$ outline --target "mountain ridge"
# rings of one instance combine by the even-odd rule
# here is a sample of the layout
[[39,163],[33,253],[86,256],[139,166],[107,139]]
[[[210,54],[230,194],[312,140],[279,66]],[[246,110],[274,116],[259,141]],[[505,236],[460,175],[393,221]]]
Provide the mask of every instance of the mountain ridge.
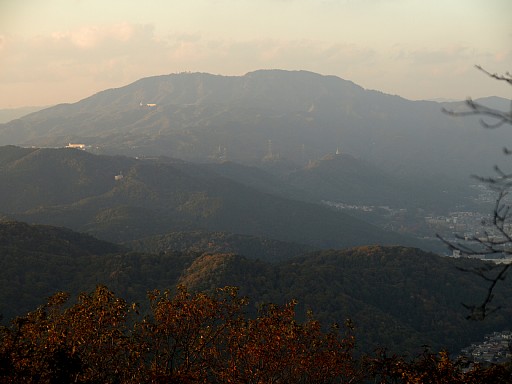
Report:
[[[500,285],[493,303],[504,306],[484,323],[468,322],[465,318],[466,310],[459,302],[473,302],[486,294],[486,282],[459,270],[486,267],[486,263],[479,260],[445,258],[413,248],[401,247],[366,246],[340,250],[321,250],[307,253],[276,262],[263,261],[255,255],[250,258],[238,254],[169,249],[157,255],[130,251],[63,228],[0,221],[0,267],[3,272],[0,282],[0,311],[5,317],[3,321],[35,309],[49,296],[58,291],[64,291],[74,296],[94,289],[97,284],[107,285],[120,298],[141,303],[145,302],[145,293],[151,290],[174,290],[177,284],[186,284],[191,293],[200,290],[210,291],[226,285],[239,285],[240,295],[248,295],[250,303],[246,309],[254,315],[263,303],[283,304],[293,299],[298,300],[296,311],[299,320],[305,317],[309,308],[323,324],[342,323],[349,317],[355,325],[356,342],[361,351],[372,351],[375,346],[386,346],[392,351],[414,355],[427,343],[435,350],[447,346],[452,353],[490,331],[509,327],[511,307],[506,304],[510,293],[511,285]],[[231,237],[230,241],[243,244],[246,239]],[[273,244],[261,241],[262,249]],[[34,239],[33,244],[27,244],[26,238]]]
[[199,229],[268,237],[283,241],[304,243],[316,247],[342,247],[372,243],[397,244],[417,244],[417,240],[382,230],[361,220],[314,203],[291,199],[265,192],[224,177],[204,166],[180,161],[136,159],[118,156],[99,156],[75,149],[32,149],[0,147],[0,160],[5,158],[5,163],[0,162],[0,212],[22,221],[63,226],[86,232],[110,241],[122,242],[173,231],[184,231]]
[[338,147],[344,152],[378,165],[389,172],[411,176],[444,174],[455,179],[491,169],[501,150],[503,142],[512,141],[512,135],[503,130],[487,135],[476,119],[458,119],[442,114],[441,107],[455,104],[426,101],[412,101],[377,91],[367,90],[349,81],[333,76],[325,76],[305,71],[261,70],[241,76],[224,76],[199,73],[186,73],[156,76],[142,79],[122,87],[103,91],[75,103],[55,106],[0,126],[0,144],[11,144],[43,146],[64,146],[71,142],[86,143],[96,152],[144,156],[164,155],[194,161],[211,161],[223,156],[233,161],[261,167],[263,158],[280,157],[300,167],[333,151]]

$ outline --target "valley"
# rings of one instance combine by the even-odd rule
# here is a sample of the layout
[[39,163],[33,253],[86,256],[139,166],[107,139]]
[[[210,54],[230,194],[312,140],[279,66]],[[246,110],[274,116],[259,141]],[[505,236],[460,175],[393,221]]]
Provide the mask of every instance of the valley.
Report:
[[[217,287],[238,286],[240,295],[249,297],[248,315],[254,316],[263,303],[283,304],[296,298],[298,321],[304,320],[309,309],[326,325],[352,319],[359,351],[369,353],[379,346],[384,346],[395,352],[417,354],[427,342],[433,349],[446,348],[456,352],[487,333],[508,327],[511,309],[506,303],[511,293],[510,283],[503,285],[496,293],[496,305],[503,305],[503,309],[484,323],[466,321],[462,302],[468,302],[485,294],[486,283],[466,273],[461,273],[460,268],[485,267],[485,263],[478,260],[445,258],[413,248],[394,246],[364,246],[340,250],[313,250],[309,247],[273,241],[262,237],[235,236],[227,233],[186,232],[157,236],[119,246],[62,228],[5,221],[0,224],[0,267],[3,272],[0,282],[0,311],[6,320],[32,310],[54,292],[65,291],[73,296],[93,290],[97,284],[105,284],[129,302],[145,303],[146,293],[154,289],[174,291],[179,283],[192,291],[213,292]],[[140,311],[148,310],[142,305]]]
[[[455,234],[478,237],[482,220],[492,213],[494,192],[469,177],[474,174],[486,175],[499,160],[502,142],[512,142],[510,131],[483,131],[477,120],[455,118],[442,113],[441,108],[459,110],[463,104],[412,101],[366,89],[340,78],[301,71],[264,70],[240,76],[220,76],[201,73],[186,73],[145,78],[121,88],[105,90],[73,104],[60,104],[0,125],[0,186],[1,312],[7,320],[33,309],[54,292],[63,290],[76,295],[103,283],[126,300],[142,303],[150,289],[173,290],[180,284],[195,292],[213,292],[217,287],[234,286],[252,300],[247,314],[256,315],[261,304],[297,301],[297,318],[303,321],[310,309],[325,325],[352,319],[361,353],[383,346],[396,353],[417,354],[423,345],[456,352],[487,333],[510,329],[510,280],[499,285],[493,304],[503,308],[483,323],[467,322],[467,309],[461,303],[473,303],[486,296],[487,282],[461,270],[492,269],[494,265],[483,260],[443,257],[453,253],[436,236],[456,242]],[[491,105],[501,105],[504,99],[491,99]]]

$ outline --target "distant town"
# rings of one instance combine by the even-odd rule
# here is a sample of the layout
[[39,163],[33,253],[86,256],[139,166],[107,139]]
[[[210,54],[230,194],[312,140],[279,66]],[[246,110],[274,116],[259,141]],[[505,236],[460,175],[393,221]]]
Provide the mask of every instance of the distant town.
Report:
[[[492,209],[498,195],[485,184],[475,184],[470,186],[476,193],[474,199],[475,206],[488,207],[485,211],[469,210],[459,210],[450,212],[445,215],[435,215],[420,209],[413,212],[405,208],[394,208],[387,206],[359,205],[328,201],[322,201],[323,204],[335,209],[345,211],[374,223],[385,229],[410,234],[421,237],[427,240],[435,240],[438,235],[451,244],[463,242],[467,245],[477,244],[476,239],[499,239],[499,235],[492,224]],[[477,257],[499,263],[512,263],[512,256],[500,255],[500,257]],[[463,257],[468,256],[458,251],[447,252],[444,256]],[[506,224],[504,228],[508,233],[512,233],[512,224]]]
[[506,331],[494,332],[485,336],[485,340],[482,342],[476,342],[461,350],[460,358],[468,362],[469,364],[469,368],[475,363],[493,363],[498,364],[508,362],[512,357],[512,332],[508,330]]

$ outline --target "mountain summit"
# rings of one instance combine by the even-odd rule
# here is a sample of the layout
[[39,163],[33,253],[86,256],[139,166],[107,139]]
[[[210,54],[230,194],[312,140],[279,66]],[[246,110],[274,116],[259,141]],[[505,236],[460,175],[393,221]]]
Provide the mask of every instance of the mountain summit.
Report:
[[260,70],[241,76],[222,76],[203,73],[182,73],[145,78],[123,87],[103,91],[73,104],[63,104],[40,111],[0,126],[0,144],[14,144],[26,146],[65,146],[71,143],[83,143],[96,152],[146,156],[165,155],[192,161],[219,161],[228,160],[253,165],[277,161],[301,167],[337,149],[375,164],[386,171],[408,176],[422,174],[436,175],[440,173],[455,177],[488,171],[496,161],[504,142],[512,142],[512,133],[505,130],[489,133],[481,129],[476,119],[458,119],[442,114],[440,103],[425,101],[412,101],[363,88],[353,83],[334,76],[326,76],[304,71]]

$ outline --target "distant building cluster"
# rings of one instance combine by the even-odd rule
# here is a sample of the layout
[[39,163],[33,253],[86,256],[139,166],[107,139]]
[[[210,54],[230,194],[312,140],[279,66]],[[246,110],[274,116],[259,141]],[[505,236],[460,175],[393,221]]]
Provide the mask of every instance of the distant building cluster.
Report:
[[336,202],[322,200],[321,203],[333,208],[340,210],[356,210],[366,212],[372,212],[377,208],[381,208],[390,211],[390,209],[388,206],[378,207],[367,205],[348,204],[344,203]]
[[84,144],[74,143],[70,143],[65,147],[67,148],[71,148],[84,150],[86,149],[86,145]]
[[461,357],[464,359],[474,363],[504,363],[508,361],[512,358],[512,331],[503,331],[501,332],[494,332],[491,334],[485,336],[485,340],[480,343],[473,343],[468,347],[461,350]]
[[155,103],[143,103],[141,100],[140,105],[140,107],[144,107],[153,108],[157,106],[157,104]]

